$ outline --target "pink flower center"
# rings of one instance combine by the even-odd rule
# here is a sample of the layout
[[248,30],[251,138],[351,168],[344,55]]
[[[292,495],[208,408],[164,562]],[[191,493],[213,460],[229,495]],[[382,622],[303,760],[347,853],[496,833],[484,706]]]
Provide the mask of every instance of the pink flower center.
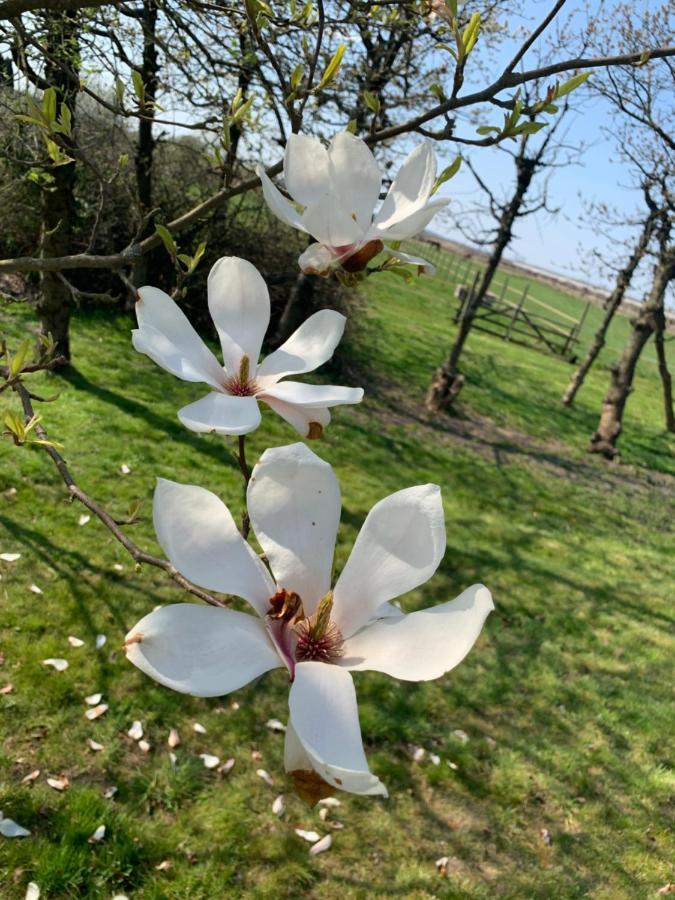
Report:
[[224,385],[226,392],[233,396],[253,396],[258,392],[259,387],[254,379],[250,378],[250,370],[249,357],[246,355],[242,355],[238,374],[227,379]]
[[267,614],[267,628],[293,679],[296,662],[309,661],[320,661],[326,663],[335,663],[343,654],[344,639],[339,629],[330,619],[333,604],[331,591],[321,600],[314,614],[308,618],[305,614],[301,599],[297,593],[281,589],[270,600],[270,608]]

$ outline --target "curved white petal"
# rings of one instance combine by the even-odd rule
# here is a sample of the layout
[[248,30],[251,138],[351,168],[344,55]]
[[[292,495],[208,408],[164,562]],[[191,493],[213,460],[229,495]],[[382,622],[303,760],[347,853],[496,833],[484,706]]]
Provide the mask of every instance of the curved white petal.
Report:
[[237,375],[243,354],[248,356],[251,378],[255,375],[263,338],[269,324],[270,314],[270,303],[268,290],[264,280],[256,268],[249,262],[237,257],[223,257],[215,263],[208,276],[208,302],[209,310],[218,332],[222,348],[225,366],[229,375]]
[[284,223],[299,230],[305,231],[304,225],[302,224],[301,217],[293,205],[278,189],[267,175],[262,165],[258,164],[256,168],[256,173],[261,181],[264,198],[271,212]]
[[139,351],[149,356],[154,362],[180,378],[190,381],[202,381],[215,387],[223,384],[225,378],[222,367],[192,326],[187,318],[171,297],[155,287],[144,287],[139,289],[135,308],[139,329],[132,332],[133,345]]
[[376,670],[401,680],[422,681],[436,679],[459,664],[469,652],[477,639],[488,615],[494,608],[490,591],[478,583],[469,588],[453,601],[398,618],[382,619],[365,627],[346,641],[344,655],[339,663],[352,671]]
[[314,371],[330,359],[342,337],[346,322],[345,316],[333,310],[325,309],[313,314],[291,335],[287,341],[262,361],[257,372],[257,382],[263,386],[273,383],[290,374],[301,374]]
[[419,270],[419,274],[430,276],[434,275],[436,271],[436,266],[420,257],[405,253],[399,250],[395,250],[385,247],[385,252],[394,258],[403,263],[417,266]]
[[[295,676],[289,695],[290,720],[287,734],[286,769],[292,772],[294,768],[311,768],[327,782],[337,788],[354,794],[387,796],[386,788],[369,770],[362,743],[354,684],[349,674],[344,668],[318,662],[300,662],[295,669]],[[309,763],[303,766],[303,751]]]
[[330,589],[333,555],[341,507],[339,486],[332,468],[302,443],[266,450],[253,470],[247,492],[248,510],[254,531],[268,559],[278,587],[297,592],[302,599],[306,614],[311,615],[319,601]]
[[260,411],[255,397],[242,397],[213,392],[184,407],[178,411],[178,418],[186,427],[196,432],[239,435],[254,431],[260,423]]
[[334,590],[333,620],[347,639],[367,623],[382,604],[411,590],[427,581],[435,571],[443,556],[446,544],[444,518],[440,489],[437,485],[428,484],[402,490],[391,495],[376,504],[368,514]]
[[125,646],[127,658],[143,672],[161,684],[179,692],[204,697],[220,696],[240,688],[267,671],[283,665],[268,636],[263,623],[254,616],[231,610],[186,603],[158,608],[140,620],[127,636]]
[[288,381],[284,381],[271,386],[257,395],[260,399],[275,398],[288,403],[307,408],[316,408],[359,403],[363,397],[363,389],[329,385],[319,385]]
[[318,138],[299,134],[291,134],[285,148],[284,167],[284,178],[287,190],[295,201],[307,206],[313,203],[330,188],[328,151]]
[[341,255],[335,253],[328,247],[321,243],[315,242],[308,246],[306,250],[299,256],[298,263],[300,268],[303,273],[323,276],[328,274],[332,267],[337,267],[341,259]]
[[400,168],[373,223],[380,229],[388,228],[425,206],[432,190],[436,176],[436,157],[430,143],[426,142],[417,146],[407,157]]
[[288,403],[267,395],[263,398],[265,403],[296,430],[303,438],[310,439],[319,438],[332,419],[328,408],[309,408]]
[[268,572],[251,547],[241,536],[227,507],[216,495],[199,486],[181,484],[158,478],[153,501],[153,520],[158,540],[171,563],[189,580],[207,589],[243,597],[263,616],[267,613],[269,599],[277,590]]
[[393,225],[387,227],[379,226],[378,231],[380,237],[384,240],[401,240],[413,237],[422,232],[437,213],[449,203],[449,197],[432,202]]
[[333,195],[350,214],[354,214],[363,231],[367,230],[372,222],[374,210],[379,198],[382,179],[380,170],[370,149],[364,141],[345,130],[335,135],[328,150],[330,165],[331,188]]
[[303,213],[302,222],[308,233],[321,243],[335,249],[340,253],[352,252],[356,250],[366,234],[367,228],[362,227],[353,217],[350,210],[343,205],[342,199],[330,193],[326,193],[313,202]]

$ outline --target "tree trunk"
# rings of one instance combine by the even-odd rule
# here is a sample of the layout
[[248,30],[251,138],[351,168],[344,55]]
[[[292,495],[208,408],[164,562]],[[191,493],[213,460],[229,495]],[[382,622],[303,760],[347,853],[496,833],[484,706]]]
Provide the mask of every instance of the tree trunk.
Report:
[[675,275],[675,247],[671,247],[665,255],[660,258],[655,268],[651,290],[636,319],[621,358],[611,369],[610,385],[604,400],[598,426],[591,439],[589,452],[600,453],[609,459],[615,458],[619,452],[616,445],[622,430],[622,421],[627,399],[632,391],[635,369],[641,353],[651,334],[665,328],[664,297],[668,285]]
[[577,393],[583,384],[586,376],[605,344],[607,332],[615,314],[620,306],[637,267],[644,256],[650,242],[655,229],[656,219],[656,211],[652,210],[645,221],[641,232],[632,254],[626,265],[618,274],[614,289],[604,304],[605,314],[587,354],[572,376],[561,401],[566,406],[571,406]]
[[[78,26],[77,13],[65,12],[46,13],[47,32],[46,37],[45,82],[56,90],[58,113],[63,102],[69,109],[74,128],[75,112],[78,83],[76,75],[78,68]],[[66,164],[53,167],[50,173],[52,181],[43,188],[41,195],[41,230],[40,253],[42,257],[64,256],[72,252],[72,233],[76,210],[75,189],[76,165],[73,161]],[[69,326],[71,313],[72,297],[70,288],[58,272],[41,272],[39,297],[36,306],[42,336],[50,334],[55,344],[56,353],[70,360]],[[74,148],[74,138],[61,135],[63,147],[67,154]]]
[[675,432],[675,417],[673,406],[672,379],[667,364],[665,349],[664,335],[665,331],[665,314],[662,310],[662,315],[656,318],[655,341],[658,363],[659,373],[661,377],[663,392],[665,427],[670,433]]
[[511,241],[513,225],[522,206],[536,169],[535,161],[523,156],[518,162],[516,190],[511,200],[504,209],[500,218],[496,241],[484,274],[477,289],[468,299],[459,323],[459,328],[455,341],[445,362],[436,369],[426,396],[425,405],[430,412],[437,412],[450,407],[461,390],[464,383],[464,376],[458,372],[458,364],[465,344],[472,327],[475,315],[485,297],[502,258],[505,249]]

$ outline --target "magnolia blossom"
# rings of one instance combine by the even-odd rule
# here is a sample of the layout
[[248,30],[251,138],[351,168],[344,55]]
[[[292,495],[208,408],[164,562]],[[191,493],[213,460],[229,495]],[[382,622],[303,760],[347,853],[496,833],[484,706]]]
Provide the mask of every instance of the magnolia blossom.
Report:
[[142,619],[127,635],[125,646],[129,660],[164,686],[197,696],[219,696],[235,690],[272,669],[285,666],[291,679],[284,762],[299,788],[313,782],[328,793],[337,788],[357,794],[387,796],[385,786],[369,770],[362,744],[352,671],[375,670],[409,682],[436,679],[458,664],[472,647],[493,604],[490,593],[482,584],[473,586],[449,603],[405,615],[389,601],[427,582],[440,563],[446,544],[440,489],[434,485],[416,486],[393,494],[376,504],[368,515],[342,573],[331,592],[331,572],[341,504],[338,483],[331,467],[301,443],[267,450],[253,470],[247,493],[248,515],[273,574],[241,536],[227,507],[212,493],[200,487],[159,480],[154,497],[154,522],[160,544],[179,573],[204,588],[243,597],[256,614],[186,603],[159,608]]
[[362,271],[367,263],[383,250],[400,261],[417,265],[426,271],[434,270],[427,261],[386,246],[387,242],[411,238],[424,229],[439,210],[447,205],[449,199],[429,200],[436,178],[436,156],[429,142],[417,146],[404,161],[376,215],[382,183],[382,174],[371,151],[364,141],[345,131],[337,133],[327,149],[317,138],[303,135],[291,135],[287,142],[284,160],[284,176],[286,188],[294,203],[285,198],[268,177],[261,165],[257,167],[266,201],[271,211],[284,222],[314,237],[316,241],[298,259],[304,273],[325,275],[333,268],[339,267],[349,272]]
[[211,389],[207,395],[178,411],[178,419],[192,431],[241,435],[256,430],[261,418],[258,401],[263,401],[305,437],[318,438],[330,421],[329,407],[360,402],[364,393],[361,388],[308,384],[280,379],[313,371],[330,359],[344,332],[346,318],[334,310],[321,310],[306,320],[282,346],[259,363],[260,350],[270,319],[270,301],[267,287],[261,275],[251,263],[236,257],[224,257],[215,263],[208,276],[208,307],[220,339],[224,365],[220,363],[199,336],[177,304],[164,292],[152,286],[139,289],[136,311],[139,328],[132,332],[133,346],[163,368],[186,381],[205,383]]

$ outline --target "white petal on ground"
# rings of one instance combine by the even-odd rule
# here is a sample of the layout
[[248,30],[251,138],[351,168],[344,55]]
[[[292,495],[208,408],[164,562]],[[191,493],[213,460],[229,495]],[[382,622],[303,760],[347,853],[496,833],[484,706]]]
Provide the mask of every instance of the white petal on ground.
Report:
[[374,221],[376,227],[384,231],[425,206],[436,178],[436,160],[434,151],[430,144],[426,142],[417,146],[404,161],[397,174]]
[[286,145],[284,161],[284,177],[286,188],[294,200],[305,206],[312,204],[330,188],[329,161],[328,151],[318,138],[299,134],[291,134]]
[[256,167],[256,173],[261,180],[262,187],[264,198],[271,212],[284,223],[301,231],[305,231],[302,221],[301,216],[297,211],[294,206],[278,189],[267,175],[262,165],[258,164]]
[[131,473],[131,469],[130,468],[126,463],[123,463],[120,467],[120,471],[122,475],[127,475]]
[[95,706],[99,704],[102,698],[102,693],[96,693],[83,698],[85,699],[85,703],[91,706]]
[[14,691],[14,687],[13,683],[6,683],[0,690],[0,695],[8,695]]
[[69,664],[67,660],[60,658],[49,658],[42,661],[43,665],[48,666],[53,668],[59,672],[65,671],[69,666]]
[[149,753],[151,749],[151,746],[148,741],[144,739],[139,739],[137,747],[144,753]]
[[135,307],[139,328],[131,332],[134,349],[148,356],[159,366],[186,381],[207,383],[214,387],[221,386],[225,379],[222,367],[175,302],[165,292],[153,287],[144,287],[139,290],[139,298]]
[[426,753],[425,749],[421,747],[418,747],[413,751],[412,758],[414,762],[418,763],[422,761]]
[[10,818],[3,818],[0,813],[0,834],[8,838],[25,837],[29,836],[31,832],[27,829],[20,825]]
[[318,803],[323,806],[335,808],[342,805],[340,800],[334,797],[327,797],[319,800]]
[[113,569],[118,572],[120,572],[124,571],[124,566],[118,563],[114,563],[116,564],[113,564]]
[[257,750],[252,750],[251,753],[251,759],[254,761],[258,761],[262,760],[263,757],[261,752]]
[[319,812],[319,817],[322,822],[324,822],[327,820],[330,813],[329,809],[324,807],[324,808],[320,809]]
[[286,731],[286,726],[281,722],[277,719],[270,719],[265,723],[267,728],[274,732],[282,733]]
[[287,730],[286,767],[292,771],[296,760],[301,756],[293,742],[299,743],[311,766],[299,766],[304,769],[310,767],[322,778],[332,786],[355,794],[387,796],[386,788],[369,770],[362,743],[354,685],[348,672],[337,666],[314,662],[303,662],[296,665],[295,678],[289,694],[290,722]]
[[173,751],[169,751],[169,757],[170,763],[172,768],[175,768],[177,763],[177,756]]
[[333,619],[345,637],[349,637],[369,621],[375,612],[382,604],[407,592],[426,582],[437,569],[446,547],[444,516],[440,490],[437,485],[427,484],[402,490],[383,499],[371,509],[361,529],[348,560],[335,586]]
[[257,372],[257,381],[262,387],[291,374],[296,375],[314,371],[330,359],[341,339],[345,328],[346,317],[334,310],[324,309],[313,314],[276,350],[264,359]]
[[68,636],[68,642],[70,646],[74,648],[78,648],[84,646],[85,642],[82,640],[74,636]]
[[163,685],[179,692],[206,697],[223,695],[235,690],[282,663],[261,621],[255,616],[231,610],[186,603],[159,608],[140,620],[127,636],[125,647],[128,659],[146,674]]
[[256,429],[260,423],[260,412],[255,398],[251,396],[240,397],[222,393],[212,392],[179,410],[177,415],[182,424],[191,430],[200,433],[212,433],[230,435],[247,434]]
[[255,375],[263,339],[269,325],[270,313],[269,293],[263,277],[251,263],[238,257],[223,257],[215,263],[208,276],[208,306],[220,339],[225,367],[229,376],[238,375],[241,360],[244,355],[248,357],[251,378]]
[[104,749],[104,745],[96,741],[91,738],[87,738],[86,742],[89,749],[95,752],[99,752]]
[[205,768],[210,769],[216,768],[220,764],[220,760],[218,756],[211,755],[206,753],[199,754],[199,755],[203,762]]
[[180,738],[178,733],[175,728],[171,728],[169,734],[167,742],[169,747],[173,749],[180,745]]
[[6,552],[0,554],[0,560],[4,561],[9,563],[14,562],[21,558],[21,553],[12,553]]
[[453,601],[407,615],[400,619],[383,619],[371,624],[347,640],[340,664],[357,671],[373,670],[385,673],[397,679],[412,681],[424,681],[438,678],[459,664],[471,649],[481,632],[485,620],[494,607],[490,593],[483,585],[473,585]]
[[106,635],[102,634],[97,634],[95,641],[95,646],[97,650],[102,648],[106,644],[107,640]]
[[262,769],[256,769],[256,775],[264,781],[268,786],[274,786],[274,781],[272,777],[266,770]]
[[283,795],[279,795],[274,799],[272,806],[272,813],[280,817],[282,816],[285,810],[285,801]]
[[88,710],[85,713],[86,718],[91,721],[95,720],[105,714],[108,709],[109,708],[107,704],[100,704]]
[[441,760],[440,758],[441,757],[436,754],[430,753],[429,758],[432,764],[436,766],[440,764]]
[[127,734],[131,739],[135,741],[139,741],[143,737],[144,733],[142,724],[140,720],[135,720],[132,725],[127,732]]
[[79,516],[77,525],[82,526],[86,525],[91,519],[90,515],[84,513]]
[[41,769],[35,769],[22,778],[20,783],[23,785],[27,785],[33,783],[39,777]]
[[[433,201],[395,224],[382,230],[379,235],[384,241],[393,240],[402,240],[413,238],[425,229],[440,210],[446,207],[449,202],[449,198]],[[395,256],[405,262],[411,262],[418,265],[422,264],[425,268],[429,267],[433,270],[433,266],[425,261],[412,256],[406,261],[406,254],[396,251],[392,251]],[[433,272],[427,272],[424,274],[433,274]]]
[[29,585],[29,590],[34,593],[39,595],[43,594],[43,592],[40,587],[34,584]]
[[172,563],[185,577],[207,589],[243,597],[251,603],[261,616],[265,615],[269,607],[269,598],[277,591],[274,583],[252,548],[242,537],[227,507],[217,496],[204,488],[192,485],[183,485],[163,479],[158,479],[153,502],[153,519],[158,541]]
[[105,799],[112,799],[118,792],[118,788],[115,786],[111,786],[105,790],[103,795]]
[[231,771],[235,764],[235,758],[228,758],[218,769],[218,773],[224,775],[228,774]]
[[299,828],[295,828],[294,830],[296,834],[304,840],[313,843],[317,842],[320,838],[320,836],[317,832],[304,830]]
[[331,848],[332,842],[332,837],[330,834],[326,834],[325,836],[318,841],[311,847],[309,851],[310,855],[314,856],[319,854]]
[[349,213],[355,215],[358,223],[364,232],[370,227],[374,210],[379,198],[382,179],[379,168],[371,151],[365,142],[345,130],[336,134],[332,140],[329,149],[331,189],[334,197],[339,200]]
[[62,792],[68,789],[70,785],[69,779],[65,775],[61,775],[57,777],[48,777],[46,780],[48,785],[57,791]]
[[207,729],[202,725],[199,723],[194,723],[193,726],[193,731],[196,733],[201,734],[203,735],[207,733]]
[[311,384],[291,381],[284,381],[263,390],[259,395],[259,399],[275,398],[287,403],[310,409],[315,408],[325,408],[340,405],[360,403],[363,397],[363,389],[340,386]]
[[468,734],[464,730],[460,729],[455,729],[452,733],[454,737],[456,737],[460,742],[464,744],[468,743],[469,739]]
[[340,495],[338,483],[332,468],[303,444],[297,443],[286,447],[267,449],[253,470],[247,493],[247,505],[254,531],[268,559],[278,586],[298,593],[302,599],[306,615],[311,615],[319,601],[329,591],[334,548],[340,513]]
[[[302,437],[307,438],[311,436],[315,438],[321,436],[321,432],[327,427],[331,420],[331,414],[327,408],[314,408],[304,407],[282,401],[265,394],[260,396],[265,403],[296,430]],[[319,434],[315,433],[318,425],[320,427]]]
[[40,889],[38,885],[34,882],[28,882],[27,888],[25,896],[25,900],[39,900],[40,896]]
[[106,826],[102,824],[97,827],[93,833],[88,839],[89,843],[97,843],[102,841],[105,835],[106,831]]

